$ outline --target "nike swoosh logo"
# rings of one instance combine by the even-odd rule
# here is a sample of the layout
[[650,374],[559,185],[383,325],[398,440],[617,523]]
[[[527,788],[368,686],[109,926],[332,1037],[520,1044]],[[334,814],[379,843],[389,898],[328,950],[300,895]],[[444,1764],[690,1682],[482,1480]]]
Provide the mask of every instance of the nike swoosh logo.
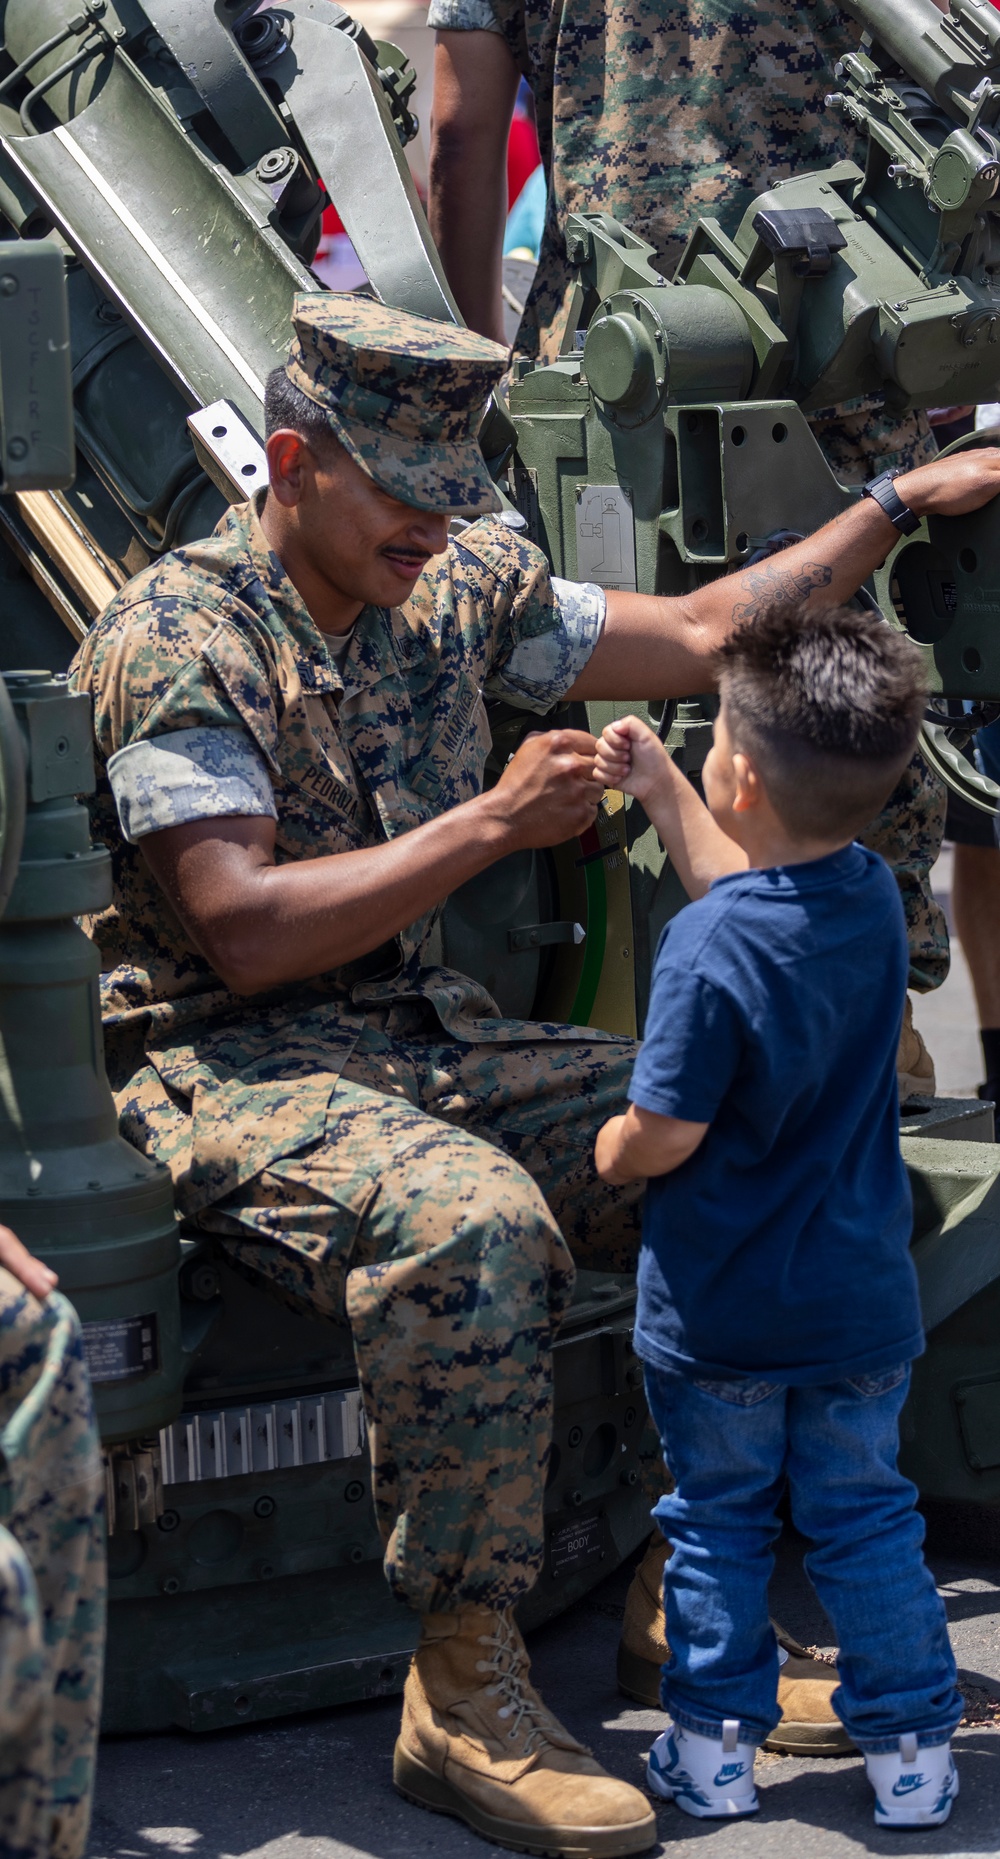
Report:
[[902,1776],[894,1785],[892,1791],[893,1796],[898,1798],[907,1795],[924,1786],[924,1777],[920,1774]]
[[737,1764],[723,1765],[715,1777],[713,1785],[719,1787],[724,1786],[728,1783],[738,1780],[748,1772],[746,1763]]

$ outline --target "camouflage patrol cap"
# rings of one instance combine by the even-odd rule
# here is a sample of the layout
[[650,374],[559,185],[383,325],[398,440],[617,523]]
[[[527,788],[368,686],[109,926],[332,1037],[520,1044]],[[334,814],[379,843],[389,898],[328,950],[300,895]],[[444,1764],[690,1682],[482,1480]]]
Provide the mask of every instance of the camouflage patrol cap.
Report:
[[356,463],[384,490],[404,503],[437,511],[488,512],[501,507],[475,437],[488,395],[507,365],[507,351],[466,328],[401,311],[353,294],[319,292],[296,295],[292,313],[294,336],[286,367],[291,382],[325,411],[332,430]]

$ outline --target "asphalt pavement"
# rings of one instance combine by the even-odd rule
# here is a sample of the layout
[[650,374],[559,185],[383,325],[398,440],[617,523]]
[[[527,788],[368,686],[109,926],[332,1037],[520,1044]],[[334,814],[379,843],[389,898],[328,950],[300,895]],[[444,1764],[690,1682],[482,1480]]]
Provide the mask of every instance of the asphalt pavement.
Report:
[[[390,1761],[399,1718],[399,1700],[389,1699],[262,1726],[196,1737],[185,1733],[105,1740],[102,1745],[90,1859],[413,1859],[482,1859],[486,1845],[458,1823],[420,1810],[394,1795]],[[667,1804],[657,1811],[661,1852],[675,1859],[773,1859],[841,1859],[860,1854],[965,1856],[1000,1852],[1000,1541],[963,1545],[935,1528],[930,1558],[947,1608],[968,1705],[967,1722],[955,1739],[962,1794],[946,1828],[915,1834],[875,1829],[871,1797],[860,1758],[802,1760],[765,1754],[757,1759],[761,1813],[751,1821],[697,1823]],[[640,1783],[644,1756],[663,1721],[659,1714],[633,1707],[615,1691],[615,1657],[629,1572],[623,1568],[567,1613],[530,1638],[535,1677],[545,1699],[611,1771]],[[829,1647],[831,1632],[801,1569],[801,1543],[790,1533],[781,1543],[771,1602],[776,1615],[805,1644]]]

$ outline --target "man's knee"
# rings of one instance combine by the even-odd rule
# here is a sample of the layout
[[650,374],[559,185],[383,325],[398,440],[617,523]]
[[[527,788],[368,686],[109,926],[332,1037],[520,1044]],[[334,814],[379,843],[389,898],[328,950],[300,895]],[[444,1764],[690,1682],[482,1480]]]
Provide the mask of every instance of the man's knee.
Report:
[[514,1160],[481,1142],[461,1139],[414,1167],[412,1180],[405,1175],[388,1194],[385,1181],[367,1241],[356,1249],[347,1289],[347,1312],[353,1324],[363,1323],[377,1305],[410,1297],[420,1298],[427,1317],[432,1307],[461,1297],[463,1309],[524,1314],[534,1309],[541,1324],[558,1320],[572,1298],[575,1270],[569,1250],[537,1184]]

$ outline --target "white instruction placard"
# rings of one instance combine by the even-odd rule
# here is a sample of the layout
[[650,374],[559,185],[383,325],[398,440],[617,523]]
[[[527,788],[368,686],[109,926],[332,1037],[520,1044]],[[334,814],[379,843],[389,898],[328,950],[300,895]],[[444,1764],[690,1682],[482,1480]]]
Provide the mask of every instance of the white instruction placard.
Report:
[[634,515],[629,493],[617,484],[580,486],[577,490],[576,507],[577,579],[606,588],[636,590],[636,569]]

